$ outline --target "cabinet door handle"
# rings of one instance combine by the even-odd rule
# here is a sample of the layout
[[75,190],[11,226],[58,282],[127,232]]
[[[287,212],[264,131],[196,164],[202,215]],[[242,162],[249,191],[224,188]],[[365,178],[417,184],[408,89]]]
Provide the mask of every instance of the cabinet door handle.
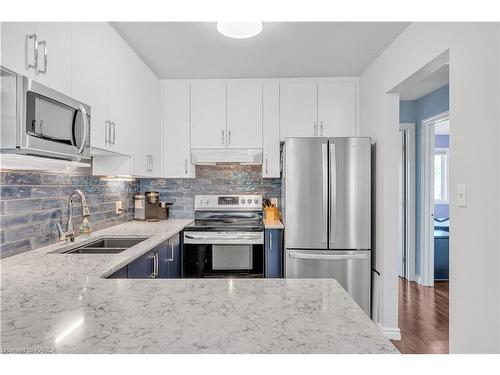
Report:
[[110,142],[114,145],[115,144],[116,134],[116,126],[115,122],[113,122],[111,123],[112,127],[112,133],[113,131],[112,142]]
[[268,158],[265,158],[265,172],[267,176],[268,170]]
[[324,127],[323,129],[323,123],[324,122],[320,121],[320,135],[323,136],[324,130],[323,132]]
[[[28,69],[32,68],[36,70],[37,69],[38,61],[38,46],[37,35],[35,34],[27,34],[25,40],[25,56],[26,68]],[[33,39],[33,64],[30,64],[28,60],[28,48],[29,40],[30,40]]]
[[226,144],[225,143],[224,134],[224,129],[222,129],[222,139],[221,137],[222,141],[222,145]]
[[171,258],[170,256],[169,261],[172,261],[173,263],[174,257],[174,245],[172,241],[171,246]]
[[38,69],[38,65],[37,63],[36,73],[39,74],[44,74],[44,76],[47,72],[48,57],[47,54],[47,42],[45,41],[40,41],[42,42],[37,42],[38,46],[43,46],[44,56],[44,69],[42,70]]
[[229,130],[228,133],[228,144],[231,145],[231,130]]
[[153,254],[149,256],[150,264],[151,269],[150,278],[155,278],[156,264],[156,254]]
[[313,132],[314,136],[317,136],[317,122],[315,121],[313,121]]
[[146,172],[149,172],[149,155],[146,155]]
[[150,167],[149,172],[153,172],[153,156],[151,155],[149,155],[150,159]]
[[186,157],[184,165],[185,172],[185,175],[189,174],[188,173],[188,161]]
[[109,136],[110,126],[110,122],[111,121],[107,120],[105,122],[105,130],[104,128],[105,134],[105,144],[106,146],[109,142]]
[[271,253],[272,251],[272,242],[271,233],[269,233],[269,249]]

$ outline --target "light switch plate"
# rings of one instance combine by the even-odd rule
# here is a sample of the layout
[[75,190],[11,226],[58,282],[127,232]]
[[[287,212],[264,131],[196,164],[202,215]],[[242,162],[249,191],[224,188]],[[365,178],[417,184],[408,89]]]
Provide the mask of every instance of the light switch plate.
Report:
[[458,206],[463,207],[467,207],[467,192],[466,185],[464,184],[458,184],[457,189],[457,202]]

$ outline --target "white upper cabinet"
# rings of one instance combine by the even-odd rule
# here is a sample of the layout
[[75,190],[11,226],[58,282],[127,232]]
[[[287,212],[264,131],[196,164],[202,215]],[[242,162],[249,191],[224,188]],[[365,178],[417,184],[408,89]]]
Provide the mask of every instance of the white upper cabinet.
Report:
[[134,55],[130,61],[132,72],[130,80],[134,88],[132,91],[134,104],[133,109],[130,115],[130,129],[127,133],[131,143],[130,149],[130,153],[132,157],[132,175],[136,176],[153,177],[159,177],[161,174],[161,150],[162,144],[160,134],[161,133],[160,84],[159,80],[142,61],[138,56]]
[[[37,55],[35,52],[36,47],[35,36],[36,30],[35,23],[29,22],[1,22],[1,65],[19,74],[33,78],[35,70]],[[28,67],[30,65],[34,67]]]
[[190,159],[190,86],[189,82],[181,80],[167,80],[162,82],[162,142],[163,146],[162,165],[162,177],[171,178],[195,178],[195,166],[191,164]]
[[251,80],[232,80],[227,82],[227,147],[232,148],[262,148],[262,82]]
[[343,82],[332,82],[318,82],[318,136],[341,137],[355,136],[356,132],[356,98],[357,96],[356,83],[351,81]]
[[36,24],[36,33],[39,41],[38,54],[38,62],[39,68],[34,77],[35,80],[47,86],[67,95],[71,95],[71,46],[72,42],[71,33],[71,23],[55,22],[41,22]]
[[191,147],[196,149],[213,148],[226,148],[226,85],[224,81],[220,80],[196,80],[191,82]]
[[71,24],[58,22],[42,22],[38,23],[28,22],[2,22],[2,65],[15,72],[29,77],[49,87],[67,95],[71,95]]
[[357,82],[355,78],[333,78],[331,79],[315,79],[283,80],[280,84],[280,126],[281,140],[284,141],[286,137],[318,136],[335,137],[356,136],[357,108]]
[[134,95],[136,89],[135,85],[136,71],[134,68],[134,60],[138,58],[118,33],[114,32],[111,36],[111,42],[109,47],[108,74],[108,117],[111,123],[111,150],[116,152],[130,155],[133,147],[138,145],[133,140],[143,131],[138,127],[134,127],[135,110],[137,109],[137,102]]
[[264,178],[280,178],[280,140],[279,117],[279,83],[276,81],[269,81],[265,80],[263,84],[263,153],[262,176]]
[[286,137],[300,137],[315,136],[317,127],[317,85],[316,81],[310,80],[304,80],[296,81],[292,80],[290,81],[282,81],[280,84],[280,132],[281,140],[284,141]]
[[98,148],[105,149],[109,146],[110,134],[110,130],[108,112],[108,84],[107,80],[108,72],[108,54],[110,42],[110,36],[114,31],[108,23],[100,22],[80,22],[72,24],[72,96],[78,100],[91,106],[91,146]]

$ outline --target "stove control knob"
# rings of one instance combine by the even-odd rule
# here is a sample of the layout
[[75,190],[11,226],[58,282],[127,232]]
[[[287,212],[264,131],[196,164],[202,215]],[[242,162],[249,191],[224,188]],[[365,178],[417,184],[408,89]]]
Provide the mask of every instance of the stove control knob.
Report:
[[241,199],[241,204],[245,204],[245,199]]
[[208,206],[209,203],[209,201],[208,197],[205,201],[205,202]]
[[255,198],[254,201],[255,204],[258,204],[258,199]]
[[247,200],[248,204],[251,204],[252,201],[249,197]]
[[201,204],[203,203],[203,199],[201,197],[199,200],[200,205]]

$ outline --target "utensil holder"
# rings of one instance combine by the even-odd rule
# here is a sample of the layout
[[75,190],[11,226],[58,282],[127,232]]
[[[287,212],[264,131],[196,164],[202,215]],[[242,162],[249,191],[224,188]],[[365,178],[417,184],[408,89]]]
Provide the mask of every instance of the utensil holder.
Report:
[[279,211],[277,207],[265,207],[264,210],[265,216],[265,220],[270,222],[279,220]]

